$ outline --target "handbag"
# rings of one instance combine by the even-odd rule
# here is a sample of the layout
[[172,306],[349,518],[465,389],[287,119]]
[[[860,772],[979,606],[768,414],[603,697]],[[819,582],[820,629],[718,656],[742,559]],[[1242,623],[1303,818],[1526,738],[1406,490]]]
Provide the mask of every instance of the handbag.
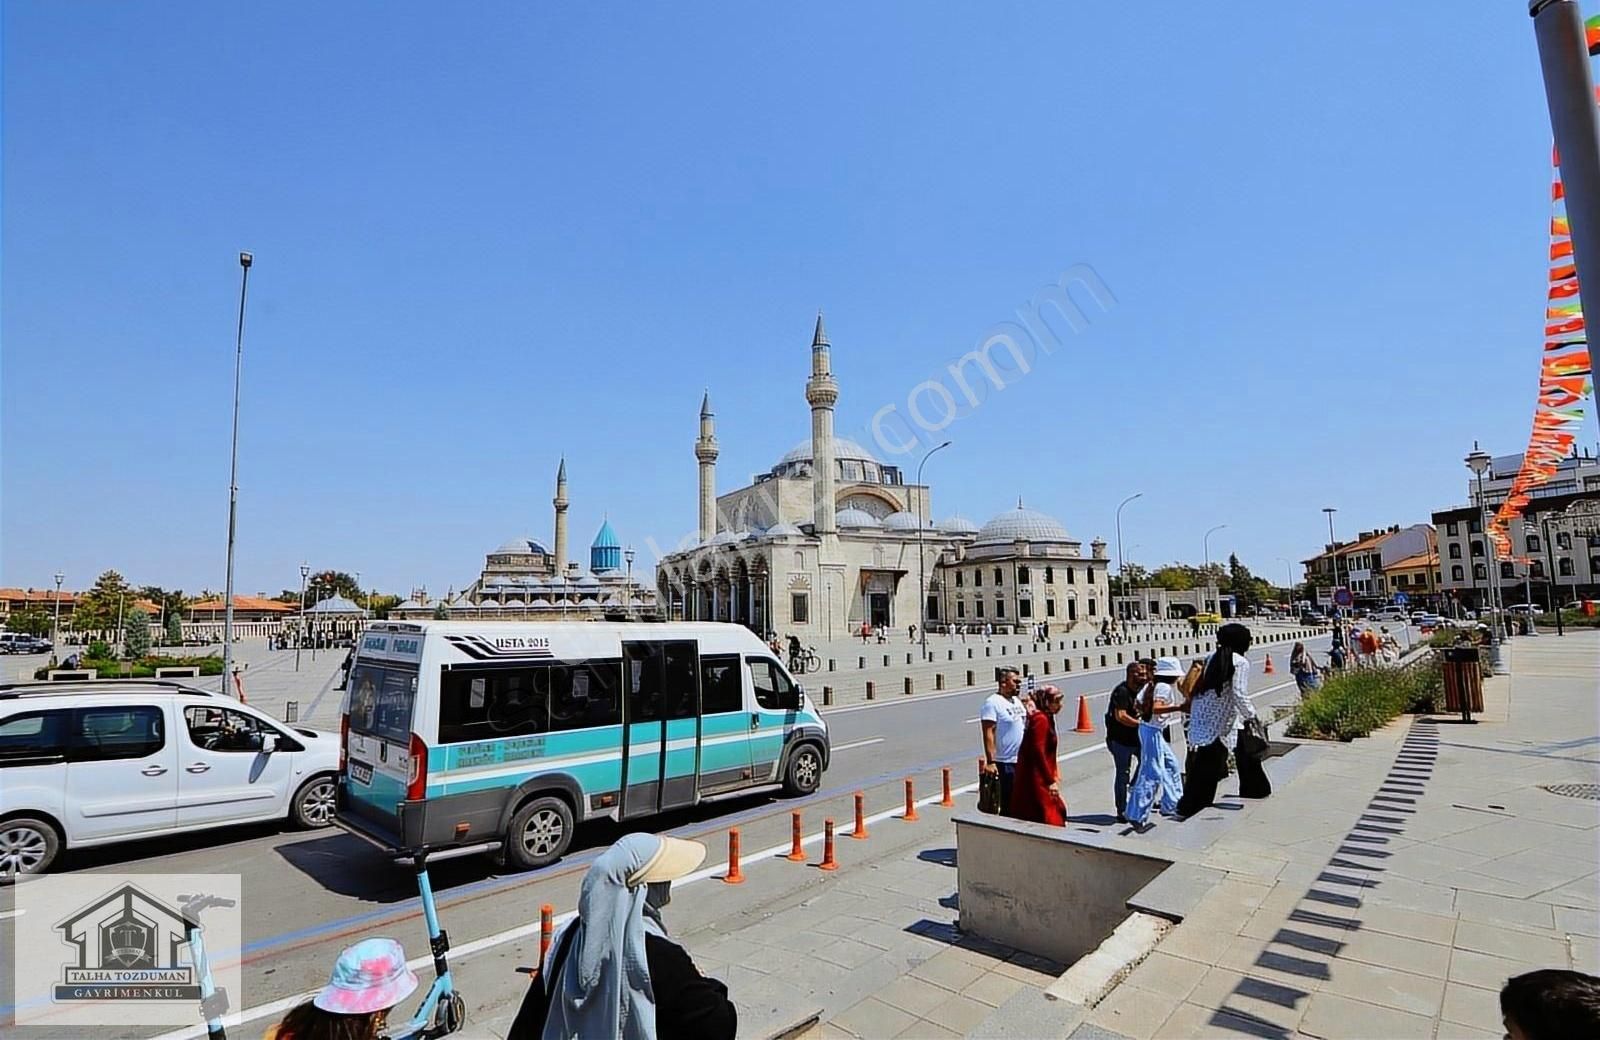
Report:
[[1270,747],[1270,742],[1266,733],[1265,727],[1259,719],[1249,719],[1245,724],[1236,742],[1236,756],[1242,755],[1258,760],[1265,757]]
[[1198,687],[1204,673],[1205,663],[1202,659],[1192,662],[1184,677],[1176,685],[1178,690],[1188,696],[1192,696],[1198,691]]
[[978,808],[980,812],[987,814],[1001,814],[1000,799],[1001,787],[998,772],[981,772],[979,779],[979,789]]

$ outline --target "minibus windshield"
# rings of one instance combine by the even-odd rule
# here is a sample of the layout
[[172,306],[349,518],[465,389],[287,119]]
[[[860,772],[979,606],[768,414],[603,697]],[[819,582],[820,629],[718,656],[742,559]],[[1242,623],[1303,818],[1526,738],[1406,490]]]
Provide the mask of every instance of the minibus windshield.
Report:
[[349,687],[349,727],[351,731],[402,744],[408,744],[418,676],[417,670],[392,663],[359,662],[353,667]]

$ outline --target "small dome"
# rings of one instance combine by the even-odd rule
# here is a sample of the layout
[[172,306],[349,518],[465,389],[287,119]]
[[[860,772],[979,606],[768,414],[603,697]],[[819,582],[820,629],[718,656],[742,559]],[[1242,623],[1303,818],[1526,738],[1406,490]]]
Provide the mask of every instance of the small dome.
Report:
[[865,528],[875,529],[882,528],[880,522],[869,513],[863,510],[855,508],[848,508],[837,511],[835,519],[836,525],[840,528],[860,529]]
[[1019,502],[1018,507],[999,514],[986,523],[978,533],[977,541],[981,544],[1007,543],[1022,540],[1032,542],[1068,542],[1072,539],[1062,524],[1047,514],[1023,507]]
[[941,522],[937,525],[939,529],[950,534],[963,535],[976,535],[979,531],[978,525],[960,514],[955,514]]
[[524,537],[509,540],[493,551],[493,555],[512,554],[524,555],[529,554],[547,554],[548,550],[540,543],[534,540]]
[[804,533],[796,526],[786,522],[781,522],[766,529],[762,537],[773,538],[801,537]]
[[526,606],[526,603],[521,599],[513,597],[513,598],[506,600],[503,605],[504,607],[509,608],[515,607],[520,608]]
[[409,598],[392,608],[397,611],[406,610],[424,609],[423,605],[414,599]]
[[739,536],[731,531],[724,530],[716,533],[706,544],[716,546],[731,544],[739,541]]
[[586,574],[578,578],[575,583],[578,588],[591,588],[598,587],[600,583],[599,579],[592,574]]
[[920,526],[926,530],[932,530],[932,525],[924,521],[920,522],[915,514],[905,511],[899,511],[889,514],[882,522],[882,526],[887,530],[916,532]]

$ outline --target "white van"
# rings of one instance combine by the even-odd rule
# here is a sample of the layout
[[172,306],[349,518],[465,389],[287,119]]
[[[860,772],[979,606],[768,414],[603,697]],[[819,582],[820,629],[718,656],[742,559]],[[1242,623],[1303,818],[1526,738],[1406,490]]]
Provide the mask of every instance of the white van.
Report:
[[433,857],[494,850],[519,869],[542,866],[557,859],[570,845],[576,823],[595,818],[629,819],[696,804],[707,797],[770,784],[798,796],[817,791],[830,754],[826,723],[769,647],[744,626],[718,623],[377,622],[364,631],[350,670],[344,713],[338,823],[398,855],[426,848]]
[[332,824],[339,747],[333,734],[282,724],[236,699],[164,680],[105,681],[0,685],[0,879],[44,871],[64,848],[83,847],[249,822],[285,819],[304,828]]

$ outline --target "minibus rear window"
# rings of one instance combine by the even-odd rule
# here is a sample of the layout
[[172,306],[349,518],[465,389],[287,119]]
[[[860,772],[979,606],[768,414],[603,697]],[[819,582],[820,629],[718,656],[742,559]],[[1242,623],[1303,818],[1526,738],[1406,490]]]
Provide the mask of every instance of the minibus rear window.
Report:
[[353,668],[349,688],[349,728],[354,732],[378,737],[386,741],[402,744],[408,744],[417,683],[417,671],[394,666],[359,663]]

